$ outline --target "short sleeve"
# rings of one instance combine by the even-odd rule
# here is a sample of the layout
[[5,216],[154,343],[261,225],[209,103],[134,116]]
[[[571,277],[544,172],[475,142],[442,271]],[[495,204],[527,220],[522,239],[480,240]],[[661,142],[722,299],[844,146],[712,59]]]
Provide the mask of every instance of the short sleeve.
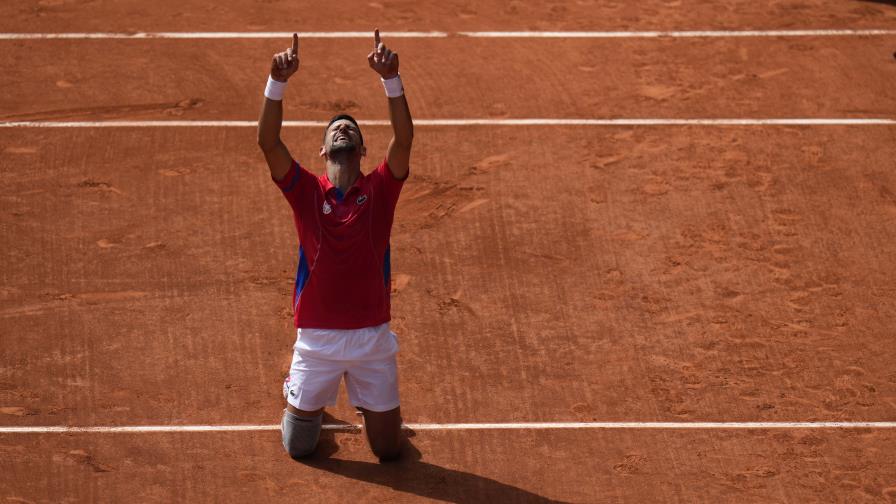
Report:
[[272,177],[272,180],[281,191],[295,212],[298,213],[302,201],[310,201],[314,190],[318,185],[316,177],[304,168],[297,162],[293,160],[292,164],[284,177],[278,181]]
[[398,201],[401,189],[407,176],[403,179],[399,179],[395,178],[388,166],[387,160],[384,159],[377,167],[372,174],[377,180],[379,186],[381,187],[382,193],[388,208],[394,209]]

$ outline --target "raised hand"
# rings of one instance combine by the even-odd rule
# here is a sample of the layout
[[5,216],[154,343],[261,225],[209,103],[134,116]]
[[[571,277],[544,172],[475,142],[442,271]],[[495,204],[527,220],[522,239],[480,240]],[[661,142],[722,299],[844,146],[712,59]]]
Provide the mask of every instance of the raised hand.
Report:
[[278,53],[273,56],[270,74],[273,79],[281,82],[285,82],[299,69],[298,40],[298,36],[294,32],[293,37],[292,46],[285,51]]
[[368,61],[371,68],[381,75],[382,79],[389,79],[398,75],[399,61],[398,54],[390,50],[381,42],[380,37],[379,30],[375,28],[374,35],[374,40],[375,44],[374,49],[368,56]]

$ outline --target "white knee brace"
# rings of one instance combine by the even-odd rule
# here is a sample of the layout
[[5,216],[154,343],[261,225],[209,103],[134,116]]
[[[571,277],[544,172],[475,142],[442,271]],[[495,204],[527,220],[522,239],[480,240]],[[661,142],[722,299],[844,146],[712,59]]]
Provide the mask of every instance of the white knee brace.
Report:
[[292,458],[296,459],[307,456],[313,452],[318,442],[321,429],[322,419],[322,414],[315,417],[300,417],[285,409],[281,425],[283,446]]

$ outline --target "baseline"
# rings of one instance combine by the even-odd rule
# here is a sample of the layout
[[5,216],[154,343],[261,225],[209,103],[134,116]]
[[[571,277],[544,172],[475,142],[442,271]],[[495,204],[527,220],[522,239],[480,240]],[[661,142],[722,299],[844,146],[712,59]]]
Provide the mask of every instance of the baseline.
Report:
[[[717,119],[707,118],[683,119],[648,118],[594,119],[568,119],[534,118],[504,119],[470,118],[472,119],[414,119],[414,126],[593,126],[710,125],[733,126],[796,125],[896,125],[896,119],[886,118],[721,118]],[[113,127],[257,127],[257,120],[148,120],[146,121],[0,121],[0,128],[90,128]],[[327,125],[327,121],[284,120],[283,127],[323,127]],[[389,120],[362,120],[358,122],[363,126],[390,126]]]
[[[896,422],[830,422],[820,421],[818,422],[534,422],[512,423],[414,423],[402,425],[405,430],[494,430],[599,429],[791,429],[881,429],[896,428]],[[90,427],[54,426],[0,427],[0,433],[140,433],[163,432],[210,432],[233,431],[273,431],[280,430],[280,424],[275,425],[155,425],[133,426],[94,426]],[[362,425],[348,424],[323,424],[322,429],[336,431],[353,431],[361,429]]]
[[[888,29],[822,29],[818,30],[695,30],[673,31],[464,31],[458,32],[424,31],[383,32],[383,36],[389,38],[444,38],[452,36],[475,38],[670,38],[772,37],[832,37],[855,36],[879,36],[896,35],[896,30]],[[131,33],[117,32],[75,32],[71,33],[0,33],[0,40],[71,39],[281,39],[290,37],[293,32],[135,32]],[[370,32],[348,31],[334,32],[297,32],[300,38],[336,38],[340,39],[369,38]]]

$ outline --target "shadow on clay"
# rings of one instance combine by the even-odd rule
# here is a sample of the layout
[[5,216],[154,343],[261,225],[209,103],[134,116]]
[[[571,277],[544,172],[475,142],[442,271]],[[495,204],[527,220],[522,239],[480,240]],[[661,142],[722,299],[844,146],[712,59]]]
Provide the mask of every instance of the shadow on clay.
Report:
[[896,0],[859,0],[860,2],[871,3],[875,3],[887,5],[896,7]]
[[[485,477],[462,471],[442,467],[422,461],[421,452],[407,439],[415,436],[414,431],[408,430],[400,460],[391,462],[377,463],[329,458],[339,450],[333,431],[323,431],[317,449],[309,458],[297,462],[311,467],[349,478],[388,487],[394,490],[433,499],[456,503],[507,502],[534,503],[562,503],[510,485]],[[325,415],[325,423],[348,424]]]

